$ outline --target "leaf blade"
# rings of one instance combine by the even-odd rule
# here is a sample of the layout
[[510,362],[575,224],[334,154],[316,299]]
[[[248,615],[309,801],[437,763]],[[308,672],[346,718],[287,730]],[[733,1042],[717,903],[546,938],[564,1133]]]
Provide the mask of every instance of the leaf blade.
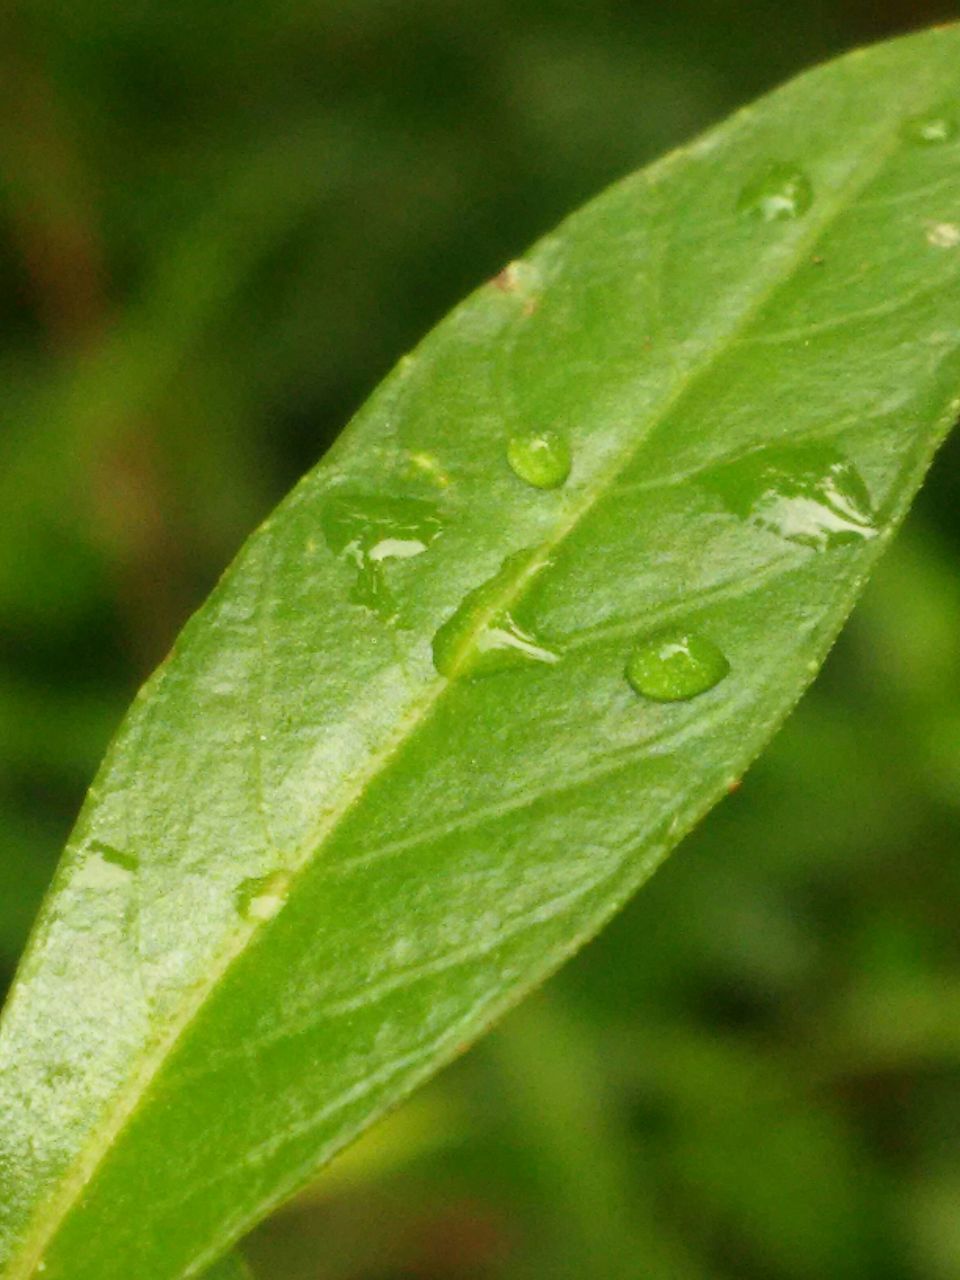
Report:
[[[811,74],[682,152],[613,189],[536,248],[528,261],[467,301],[381,389],[325,461],[257,535],[137,705],[96,781],[5,1021],[0,1097],[4,1127],[0,1254],[11,1280],[29,1275],[42,1255],[49,1276],[191,1275],[353,1133],[434,1068],[594,932],[750,760],[807,684],[956,411],[960,350],[947,297],[960,257],[943,244],[960,188],[941,152],[908,148],[901,119],[956,92],[956,29],[885,45]],[[777,513],[732,513],[702,479],[781,444],[842,447],[877,510],[877,537],[819,550],[771,528]],[[373,570],[377,588],[357,602],[359,542],[323,547],[323,514],[331,497],[382,493],[385,472],[394,488],[445,513],[437,544]],[[690,618],[722,638],[733,675],[703,700],[667,708],[638,703],[621,674],[632,636]],[[474,641],[499,613],[523,608],[564,653],[558,669],[522,667],[476,681],[461,663],[447,680],[432,671],[429,639],[488,578],[497,588],[466,621]],[[574,444],[574,469],[567,487],[548,494],[524,488],[502,461],[509,427],[562,427]],[[810,168],[814,203],[794,221],[754,222],[736,210],[740,191],[788,150]],[[131,1202],[149,1207],[152,1236],[126,1221]],[[521,552],[523,570],[497,578],[500,561]],[[55,1101],[57,1123],[23,1118]],[[821,373],[843,367],[842,388]]]
[[246,1261],[239,1252],[234,1251],[204,1273],[203,1280],[253,1280],[252,1272]]

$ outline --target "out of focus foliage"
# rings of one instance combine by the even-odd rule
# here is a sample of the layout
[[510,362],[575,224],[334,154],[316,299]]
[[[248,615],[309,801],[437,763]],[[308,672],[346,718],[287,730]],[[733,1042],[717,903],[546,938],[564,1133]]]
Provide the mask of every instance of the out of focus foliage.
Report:
[[[316,457],[384,372],[450,304],[592,192],[808,63],[866,40],[958,14],[955,4],[896,0],[562,2],[543,0],[342,0],[339,4],[201,0],[36,0],[6,7],[0,29],[0,974],[6,983],[90,775],[125,704],[248,531]],[[818,684],[765,759],[607,933],[493,1037],[331,1168],[314,1190],[257,1232],[248,1249],[256,1274],[270,1280],[583,1280],[956,1280],[960,1266],[960,445],[954,441]]]

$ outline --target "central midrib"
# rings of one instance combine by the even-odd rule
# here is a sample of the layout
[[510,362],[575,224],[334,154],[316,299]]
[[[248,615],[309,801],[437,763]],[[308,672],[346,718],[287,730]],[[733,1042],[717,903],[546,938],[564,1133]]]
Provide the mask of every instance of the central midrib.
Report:
[[[818,197],[790,251],[730,328],[677,381],[648,419],[647,430],[599,475],[578,503],[571,504],[556,530],[524,572],[514,579],[480,616],[472,632],[476,637],[496,612],[515,607],[531,579],[545,567],[552,553],[570,536],[634,461],[652,434],[691,390],[704,379],[793,275],[797,267],[832,223],[877,176],[897,148],[902,105],[896,116],[897,128],[884,135],[871,159],[855,167],[846,183],[832,196]],[[208,980],[192,990],[180,1016],[145,1055],[114,1107],[67,1172],[45,1215],[37,1214],[35,1226],[6,1276],[6,1280],[30,1280],[62,1223],[135,1112],[136,1105],[211,995],[263,925],[255,923],[235,933],[219,956]],[[298,858],[291,863],[291,875],[302,872],[385,767],[429,717],[462,670],[470,647],[466,645],[450,677],[432,679],[413,702],[393,733],[341,797],[301,847]],[[752,108],[740,114],[744,119]]]

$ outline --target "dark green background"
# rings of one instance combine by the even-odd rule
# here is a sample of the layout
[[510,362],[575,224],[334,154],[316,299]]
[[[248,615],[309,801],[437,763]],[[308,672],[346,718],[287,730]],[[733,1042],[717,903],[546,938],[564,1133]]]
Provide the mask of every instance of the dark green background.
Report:
[[[0,983],[5,984],[91,773],[129,698],[250,529],[311,463],[387,369],[450,305],[597,189],[815,60],[875,38],[960,14],[947,0],[790,3],[354,0],[332,3],[249,0],[40,0],[6,8],[0,30]],[[918,507],[813,691],[764,760],[609,931],[503,1028],[330,1170],[309,1196],[256,1233],[248,1252],[262,1280],[541,1280],[957,1280],[960,1252],[960,441],[946,447]]]

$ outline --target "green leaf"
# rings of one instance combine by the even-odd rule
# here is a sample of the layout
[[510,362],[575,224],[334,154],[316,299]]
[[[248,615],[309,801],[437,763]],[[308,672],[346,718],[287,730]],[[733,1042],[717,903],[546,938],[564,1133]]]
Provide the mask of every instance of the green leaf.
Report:
[[253,1280],[252,1272],[246,1262],[239,1253],[233,1252],[203,1273],[202,1280]]
[[390,376],[330,453],[254,537],[137,700],[89,794],[6,1011],[0,1054],[0,1272],[5,1280],[156,1280],[195,1275],[353,1136],[451,1057],[591,936],[750,763],[808,685],[960,406],[960,151],[954,129],[922,130],[915,121],[960,114],[960,32],[954,26],[878,47],[813,72],[596,200],[462,305]]

